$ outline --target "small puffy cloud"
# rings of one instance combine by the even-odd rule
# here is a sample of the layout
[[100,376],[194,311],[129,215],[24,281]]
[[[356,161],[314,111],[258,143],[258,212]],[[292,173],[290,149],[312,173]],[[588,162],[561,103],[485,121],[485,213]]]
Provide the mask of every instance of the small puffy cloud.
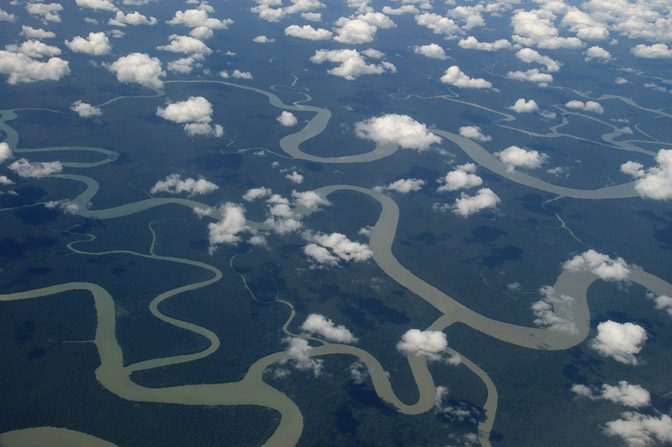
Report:
[[233,78],[240,79],[252,80],[253,79],[253,75],[249,72],[244,72],[237,69],[234,69],[232,76]]
[[513,110],[518,113],[527,113],[534,112],[539,110],[537,103],[533,100],[526,101],[525,98],[520,98],[516,100],[513,106],[509,107],[509,109]]
[[432,30],[434,34],[441,34],[452,37],[463,32],[461,29],[452,19],[432,13],[424,13],[415,16],[415,19],[418,25],[426,27]]
[[380,116],[355,123],[356,135],[361,138],[372,140],[378,144],[396,144],[403,148],[415,149],[421,152],[429,149],[432,144],[441,142],[441,138],[430,132],[425,125],[416,121],[407,115],[390,114]]
[[309,25],[300,26],[296,25],[290,25],[284,30],[285,35],[309,40],[326,40],[331,39],[332,35],[331,31],[321,28],[316,29]]
[[157,107],[156,114],[161,117],[167,120],[182,124],[191,122],[202,123],[210,123],[213,111],[211,103],[205,98],[200,96],[196,97],[191,96],[186,100],[168,104],[165,108]]
[[322,206],[330,206],[331,204],[324,195],[321,194],[314,191],[308,191],[302,192],[292,191],[292,196],[295,207],[303,208],[312,212],[318,211]]
[[435,43],[426,45],[414,47],[414,53],[423,55],[427,57],[432,58],[444,60],[448,58],[443,48]]
[[337,28],[335,29],[336,35],[333,40],[346,44],[359,44],[371,42],[374,40],[375,34],[378,28],[374,25],[363,20],[342,17],[336,21]]
[[250,230],[246,224],[245,209],[240,205],[228,202],[218,206],[218,212],[221,217],[219,221],[208,224],[210,252],[213,253],[217,245],[235,245],[240,242],[242,233]]
[[558,296],[554,288],[550,286],[544,286],[539,290],[543,297],[542,299],[532,304],[531,308],[536,318],[534,324],[543,328],[556,332],[561,332],[574,335],[578,334],[578,329],[574,320],[571,316],[573,315],[571,309],[576,300],[570,296],[562,294]]
[[85,8],[89,9],[105,11],[116,11],[117,7],[109,0],[75,0],[76,4],[81,8]]
[[604,113],[604,109],[599,103],[595,101],[591,101],[583,102],[579,100],[571,100],[566,103],[565,107],[572,109],[593,112],[599,114]]
[[458,43],[459,46],[464,49],[470,49],[482,51],[489,51],[487,52],[496,51],[502,49],[510,49],[512,46],[509,41],[505,39],[501,39],[493,42],[479,42],[478,39],[473,36],[470,36],[465,39],[461,39]]
[[514,145],[494,154],[506,167],[508,173],[512,172],[517,168],[522,168],[533,169],[538,168],[547,160],[548,156],[535,150],[530,150],[523,148]]
[[292,171],[291,173],[286,175],[285,178],[296,184],[301,184],[304,180],[304,176],[300,174],[296,171]]
[[489,188],[483,188],[478,191],[476,195],[472,196],[465,193],[462,193],[460,198],[456,199],[455,203],[451,208],[453,213],[465,218],[484,209],[493,208],[502,200]]
[[165,72],[162,68],[161,63],[158,58],[153,58],[146,54],[142,53],[133,53],[121,57],[107,67],[111,71],[116,74],[118,81],[126,83],[136,83],[146,87],[163,88],[163,83],[160,78],[166,76]]
[[547,56],[544,56],[535,50],[530,48],[523,48],[516,53],[516,57],[520,60],[526,63],[536,63],[545,66],[548,72],[555,72],[560,69],[560,65],[558,62]]
[[11,170],[21,177],[26,178],[41,178],[53,174],[60,173],[62,170],[62,164],[58,161],[48,162],[30,163],[26,158],[21,158],[8,166],[10,170]]
[[322,336],[329,341],[340,343],[351,344],[356,343],[358,340],[344,325],[336,325],[329,319],[322,315],[313,313],[309,315],[300,328],[304,331]]
[[163,192],[171,194],[178,194],[186,192],[191,196],[206,194],[219,189],[217,185],[202,178],[197,180],[190,178],[182,179],[179,174],[171,174],[164,180],[160,180],[151,188],[150,193],[154,194],[159,192]]
[[484,88],[488,89],[492,88],[492,83],[482,78],[471,78],[460,70],[459,66],[453,65],[446,70],[444,75],[440,78],[442,83],[449,84],[459,88],[469,88],[482,89]]
[[561,22],[562,25],[568,27],[570,31],[575,32],[579,39],[588,40],[603,40],[609,37],[609,31],[606,25],[597,21],[590,15],[582,11],[575,7],[570,7],[569,11],[566,13]]
[[195,136],[210,136],[218,138],[224,136],[224,130],[222,126],[216,123],[214,126],[207,123],[185,123],[184,126],[184,130],[186,134],[192,137]]
[[3,10],[0,7],[0,22],[2,21],[11,22],[15,22],[16,18],[16,16]]
[[603,433],[609,436],[617,436],[623,439],[627,443],[628,447],[645,447],[657,444],[656,440],[663,444],[672,442],[672,419],[670,416],[663,414],[659,416],[646,415],[636,412],[624,412],[618,420],[607,422]]
[[93,55],[104,55],[109,53],[111,48],[108,37],[102,32],[95,33],[91,31],[86,39],[80,36],[76,36],[70,41],[65,41],[66,46],[73,52],[82,53]]
[[63,213],[72,215],[76,215],[79,210],[79,206],[75,203],[66,199],[55,201],[48,201],[43,205],[48,209],[60,209]]
[[633,365],[637,365],[639,362],[635,355],[639,353],[648,337],[644,328],[638,325],[631,323],[619,323],[609,320],[598,325],[596,337],[590,343],[590,347],[595,350],[601,355],[607,357],[611,357],[615,360],[621,363]]
[[445,332],[428,330],[424,331],[416,329],[411,329],[402,335],[401,341],[396,346],[397,350],[406,355],[417,356],[424,356],[429,360],[439,360],[442,356],[448,346]]
[[168,45],[158,46],[157,49],[176,53],[193,53],[205,55],[211,54],[212,50],[200,40],[190,36],[170,35],[171,42]]
[[484,142],[491,141],[493,137],[483,134],[479,126],[464,126],[459,128],[459,135],[460,135],[466,138],[472,139],[477,141]]
[[389,6],[384,6],[382,10],[383,13],[389,15],[415,14],[419,14],[418,8],[413,5],[406,4],[397,8],[393,8]]
[[210,29],[227,29],[229,25],[233,23],[233,21],[229,19],[218,19],[209,17],[208,12],[214,12],[212,8],[201,8],[182,11],[177,11],[172,19],[166,22],[170,25],[181,25],[191,28],[206,27]]
[[362,262],[366,261],[372,257],[373,253],[367,244],[357,242],[349,240],[343,233],[333,233],[329,234],[317,233],[306,232],[302,235],[310,244],[304,247],[304,253],[311,258],[311,260],[319,264],[334,266],[341,260],[347,262]]
[[672,318],[672,297],[665,295],[656,296],[652,294],[650,297],[654,300],[656,309],[660,310],[667,313]]
[[294,114],[290,112],[286,111],[283,111],[280,116],[279,115],[276,119],[282,126],[289,127],[296,125],[298,121]]
[[102,110],[99,108],[91,105],[80,100],[78,100],[72,104],[70,109],[78,114],[80,117],[85,118],[100,116],[102,115]]
[[270,188],[263,187],[254,188],[250,189],[242,196],[243,200],[252,202],[252,201],[269,196],[273,192]]
[[41,29],[32,28],[31,26],[22,25],[22,30],[20,34],[29,39],[38,39],[53,38],[56,36],[54,32]]
[[609,281],[627,281],[630,277],[630,269],[624,259],[620,257],[613,259],[607,255],[599,253],[593,249],[589,249],[583,253],[574,257],[563,264],[563,269],[568,270],[589,272],[599,276],[602,280]]
[[270,43],[275,42],[275,39],[271,38],[266,37],[268,36],[262,35],[258,35],[252,39],[253,42],[258,43]]
[[353,49],[329,50],[319,49],[310,59],[312,63],[320,64],[326,61],[339,64],[334,68],[327,70],[329,74],[342,77],[348,80],[353,80],[361,75],[376,74],[382,74],[386,72],[396,72],[396,67],[392,64],[386,61],[382,61],[377,64],[369,64],[365,59],[365,54]]
[[[14,181],[13,181],[6,176],[4,175],[0,175],[0,185],[10,185],[14,184]],[[4,193],[5,192],[0,192],[0,194]]]
[[468,163],[459,166],[455,169],[447,173],[445,177],[437,180],[443,184],[437,188],[437,192],[455,191],[460,189],[480,186],[483,183],[482,178],[472,173],[476,171],[476,165],[473,163]]
[[622,77],[617,77],[614,82],[618,85],[623,85],[628,83],[629,81],[626,79]]
[[206,40],[211,38],[215,35],[212,29],[205,26],[200,26],[192,29],[189,33],[190,36],[199,40]]
[[9,147],[8,143],[4,142],[0,142],[0,163],[6,162],[5,161],[13,158],[13,154],[10,147]]
[[389,184],[381,189],[392,191],[402,194],[407,194],[414,191],[419,191],[426,182],[420,179],[400,179]]
[[195,67],[199,67],[203,65],[199,61],[203,60],[203,56],[197,53],[190,56],[182,58],[177,59],[168,63],[167,68],[170,71],[186,74],[190,73]]
[[313,372],[316,378],[322,373],[323,362],[319,359],[315,360],[310,357],[310,354],[313,349],[304,338],[290,337],[283,340],[288,346],[283,358],[279,363],[284,364],[290,361],[298,370],[308,370]]
[[20,46],[14,45],[8,45],[5,47],[8,51],[19,52],[31,58],[37,58],[57,56],[61,54],[61,50],[55,46],[51,46],[37,40],[30,40],[23,42]]
[[663,43],[657,43],[649,46],[644,44],[639,44],[631,49],[631,53],[638,57],[642,58],[655,59],[665,59],[672,58],[672,49]]
[[43,22],[53,22],[60,23],[61,21],[59,14],[59,12],[63,10],[63,6],[58,3],[26,3],[26,9],[29,14],[37,16],[42,18]]
[[315,12],[303,12],[305,13],[301,13],[301,17],[306,20],[308,21],[315,22],[321,22],[322,18],[321,13]]
[[621,166],[621,171],[636,178],[635,184],[635,188],[641,197],[657,200],[667,200],[672,199],[672,150],[660,149],[656,156],[657,165],[647,169],[640,163],[629,161],[625,163]]
[[507,78],[515,80],[531,82],[537,83],[541,86],[548,86],[549,83],[553,82],[553,76],[547,73],[540,72],[538,69],[534,68],[526,71],[515,71],[507,73]]
[[572,391],[579,396],[589,398],[594,400],[599,399],[608,400],[612,402],[635,408],[645,407],[650,405],[650,393],[645,389],[639,385],[632,385],[625,381],[620,381],[617,386],[603,384],[601,392],[593,388],[584,385],[576,384],[572,386]]
[[128,25],[136,26],[139,25],[154,25],[157,23],[157,19],[154,17],[148,17],[136,11],[132,13],[125,14],[121,11],[117,11],[115,17],[110,19],[108,22],[109,25],[118,26],[124,27]]
[[56,81],[69,74],[70,75],[69,62],[57,57],[52,57],[46,62],[37,61],[22,53],[0,50],[0,73],[9,75],[7,82],[11,84],[26,83],[50,80]]
[[595,59],[607,60],[611,60],[612,56],[610,52],[598,46],[594,46],[587,49],[585,53],[587,57],[586,60]]
[[580,39],[575,37],[559,37],[558,29],[555,26],[554,22],[555,17],[551,11],[542,9],[527,11],[520,8],[511,18],[511,23],[514,29],[513,40],[521,45],[530,46],[546,49],[571,48],[577,48],[581,47],[582,43]]

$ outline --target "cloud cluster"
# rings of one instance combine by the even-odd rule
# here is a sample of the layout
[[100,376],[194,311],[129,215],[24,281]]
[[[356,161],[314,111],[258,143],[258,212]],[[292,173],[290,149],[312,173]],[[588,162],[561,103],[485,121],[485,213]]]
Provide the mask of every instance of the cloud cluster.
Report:
[[632,48],[631,52],[637,57],[643,58],[654,59],[667,59],[672,58],[672,48],[668,48],[667,44],[658,43],[648,46],[644,44],[639,44]]
[[639,353],[648,337],[645,329],[638,325],[631,323],[619,323],[609,320],[598,325],[596,337],[590,343],[590,347],[595,350],[601,355],[606,357],[610,357],[621,363],[633,365],[637,365],[639,362],[635,355]]
[[[457,402],[449,400],[449,391],[447,387],[441,386],[437,386],[435,391],[434,404],[435,412],[441,415],[456,424],[463,424],[468,423],[475,426],[481,418],[481,412],[473,406],[465,402]],[[478,435],[469,432],[461,437],[461,447],[474,447],[479,446]],[[451,443],[450,446],[455,445]]]
[[63,10],[63,6],[58,3],[26,3],[26,11],[31,15],[41,17],[43,22],[51,22],[60,23],[61,19],[59,13],[59,12]]
[[168,45],[158,46],[156,49],[176,53],[186,53],[195,54],[208,55],[213,51],[200,40],[190,36],[176,35],[174,34],[169,36],[170,42]]
[[298,121],[294,114],[290,112],[286,111],[283,111],[280,116],[279,115],[276,119],[282,126],[286,127],[290,127],[296,125]]
[[310,243],[304,247],[304,252],[311,260],[319,265],[330,266],[338,265],[340,261],[345,261],[364,262],[372,257],[373,253],[367,244],[357,242],[349,240],[343,233],[333,233],[329,234],[317,233],[306,231],[303,235],[304,239]]
[[158,107],[156,114],[164,119],[184,125],[185,132],[191,136],[197,135],[221,137],[224,133],[221,125],[210,126],[213,110],[211,104],[205,97],[190,97],[186,100],[168,104],[165,108]]
[[572,316],[573,314],[571,308],[576,300],[570,296],[562,294],[558,296],[555,290],[552,286],[542,286],[540,292],[544,298],[532,304],[531,308],[536,318],[534,324],[551,331],[567,333],[573,335],[578,334],[578,329]]
[[124,83],[136,83],[146,87],[159,88],[163,88],[163,83],[160,78],[167,76],[162,68],[161,63],[158,58],[152,57],[144,53],[138,53],[136,52],[119,58],[107,67],[111,71],[116,74],[117,80]]
[[285,178],[291,181],[292,183],[299,184],[303,183],[304,180],[304,176],[300,174],[296,171],[292,171],[292,172],[286,175],[285,174]]
[[55,201],[49,201],[44,204],[45,208],[50,209],[60,209],[63,213],[71,215],[76,215],[79,210],[79,206],[75,203],[66,199]]
[[672,150],[666,149],[660,149],[655,158],[657,166],[645,169],[641,163],[629,161],[621,165],[621,171],[636,178],[635,184],[635,188],[641,197],[657,200],[667,200],[672,199]]
[[95,33],[91,31],[86,38],[80,36],[76,36],[70,41],[66,40],[65,43],[70,50],[74,52],[92,55],[104,55],[109,53],[111,49],[108,37],[102,32]]
[[523,48],[516,53],[516,57],[522,61],[526,63],[536,63],[545,66],[548,72],[555,72],[560,69],[560,65],[558,62],[547,56],[544,56],[535,50],[530,48]]
[[434,43],[432,43],[427,45],[419,46],[414,47],[414,53],[423,55],[427,57],[432,58],[444,60],[448,58],[446,54],[444,49],[440,46]]
[[607,255],[599,253],[593,249],[589,249],[581,254],[575,256],[563,264],[563,269],[575,271],[579,271],[590,272],[606,281],[627,281],[630,277],[631,272],[627,263],[620,257],[613,259]]
[[338,64],[336,67],[326,70],[329,74],[342,77],[348,80],[353,80],[359,76],[373,74],[382,74],[387,72],[396,73],[396,67],[392,64],[384,60],[377,64],[373,63],[367,63],[365,53],[352,49],[328,50],[320,49],[310,58],[311,62],[319,65],[325,61]]
[[331,320],[320,314],[313,313],[309,315],[300,328],[304,331],[324,337],[326,340],[339,343],[352,344],[357,342],[358,340],[344,325],[335,325]]
[[477,166],[473,163],[467,163],[458,166],[453,170],[449,172],[442,178],[438,179],[438,182],[442,184],[437,188],[437,192],[455,191],[460,189],[476,187],[482,184],[482,178],[474,174]]
[[359,15],[354,18],[341,17],[335,23],[336,27],[335,29],[336,35],[333,40],[345,44],[361,44],[373,41],[376,33],[379,28],[385,29],[395,27],[394,22],[384,14],[379,12],[369,12]]
[[23,178],[41,178],[52,174],[56,174],[61,172],[63,168],[61,163],[58,161],[48,162],[30,163],[26,158],[21,158],[9,165],[8,168]]
[[623,439],[628,445],[628,447],[643,447],[654,445],[657,439],[661,443],[668,443],[672,442],[672,418],[665,414],[658,416],[646,415],[636,412],[624,412],[618,420],[607,422],[604,433],[609,436],[617,436]]
[[508,108],[518,113],[529,113],[534,112],[539,110],[537,103],[533,100],[526,101],[525,98],[520,98],[516,100],[513,106]]
[[453,65],[446,70],[444,74],[440,79],[442,83],[449,84],[459,88],[492,89],[492,83],[482,78],[472,78],[463,73],[457,65]]
[[564,106],[571,109],[580,110],[597,113],[598,114],[603,114],[604,110],[602,106],[598,102],[594,101],[589,101],[585,102],[585,103],[579,100],[570,100]]
[[492,141],[492,137],[484,134],[481,132],[481,128],[478,126],[464,126],[459,128],[459,135],[463,136],[463,137],[471,139],[482,142]]
[[166,22],[170,25],[179,25],[191,28],[190,37],[200,40],[211,38],[214,35],[213,30],[226,29],[234,22],[230,19],[218,19],[209,17],[209,13],[214,13],[214,8],[206,3],[202,3],[198,8],[181,11],[177,11],[172,19]]
[[313,372],[316,378],[321,374],[323,366],[323,361],[320,359],[311,359],[310,354],[313,349],[305,339],[294,337],[289,337],[282,340],[289,345],[288,346],[283,358],[279,363],[284,364],[290,361],[298,370],[308,370]]
[[415,16],[415,19],[418,25],[426,27],[434,32],[434,34],[442,34],[448,37],[453,37],[462,32],[459,26],[452,19],[432,13],[424,13]]
[[203,65],[199,61],[204,60],[204,55],[197,53],[195,53],[187,57],[177,59],[168,63],[167,68],[170,71],[186,74],[190,73],[195,67],[199,67]]
[[102,115],[102,110],[99,108],[92,105],[79,100],[72,104],[70,109],[78,114],[80,117],[85,118],[100,116]]
[[508,49],[513,48],[511,44],[507,39],[502,39],[492,42],[479,42],[477,38],[473,36],[468,37],[460,40],[458,43],[459,46],[464,49],[470,49],[475,50],[492,52],[493,51],[497,51],[501,49]]
[[31,58],[37,58],[57,56],[61,54],[61,50],[57,47],[48,45],[38,40],[29,40],[24,42],[19,46],[13,44],[5,46],[6,50],[14,52],[19,52]]
[[356,134],[358,137],[374,141],[378,144],[395,144],[403,148],[414,149],[421,152],[429,149],[432,144],[441,142],[441,138],[428,130],[426,126],[407,115],[391,114],[387,114],[381,116],[368,119],[355,124]]
[[537,83],[541,87],[545,87],[549,85],[553,81],[553,77],[551,74],[540,72],[539,69],[534,68],[526,71],[515,71],[507,73],[507,78],[520,81],[524,81]]
[[396,192],[400,194],[407,194],[411,192],[420,191],[422,187],[426,182],[424,180],[411,178],[412,179],[400,179],[396,181],[392,182],[386,186],[381,188],[379,187],[375,188],[378,190],[383,190],[392,191]]
[[416,329],[411,329],[402,335],[401,341],[396,346],[397,350],[405,355],[418,356],[424,356],[429,360],[440,360],[448,345],[445,333],[438,331],[427,330],[423,331]]
[[109,25],[124,27],[128,25],[136,26],[141,25],[149,25],[151,26],[157,24],[157,19],[154,17],[147,17],[137,11],[130,13],[125,14],[121,11],[117,11],[115,17],[110,19],[108,22]]
[[495,208],[501,200],[490,188],[481,188],[474,197],[462,192],[460,198],[456,199],[455,203],[451,208],[452,212],[462,217],[466,218],[485,209],[491,208]]
[[576,37],[560,37],[558,30],[554,24],[555,16],[550,10],[540,9],[527,11],[520,9],[511,18],[511,23],[514,29],[512,38],[514,42],[530,47],[534,46],[545,49],[572,48],[579,48],[582,44],[581,40]]
[[517,168],[535,169],[540,167],[548,158],[548,156],[535,150],[530,150],[523,148],[514,145],[494,154],[507,168],[507,172],[511,173]]
[[321,28],[316,29],[309,25],[300,26],[296,25],[289,25],[284,31],[285,35],[309,40],[326,40],[331,39],[332,35],[331,31]]
[[209,235],[210,253],[213,253],[217,245],[237,245],[241,240],[241,235],[245,232],[250,231],[249,227],[246,225],[245,210],[242,206],[231,202],[227,202],[218,206],[218,212],[221,217],[219,221],[209,223],[208,226]]
[[47,62],[38,61],[20,52],[0,50],[0,73],[9,75],[7,82],[11,84],[26,83],[49,80],[56,81],[69,74],[70,75],[69,62],[57,57],[51,57]]
[[171,194],[179,194],[184,192],[188,193],[190,197],[197,195],[206,194],[219,189],[217,185],[202,178],[197,180],[190,178],[182,179],[179,174],[169,174],[165,180],[160,180],[151,188],[150,193],[154,194],[158,192],[165,192]]
[[22,25],[22,30],[20,34],[29,39],[36,39],[55,38],[56,34],[54,32],[41,29],[37,29],[26,25]]
[[617,386],[603,384],[600,392],[594,387],[578,384],[572,385],[572,392],[581,397],[586,397],[593,400],[601,399],[606,400],[626,406],[636,408],[645,407],[650,405],[650,393],[645,389],[639,385],[632,385],[625,381],[620,381]]
[[75,0],[76,4],[81,8],[85,8],[89,9],[105,11],[116,11],[117,7],[109,0]]

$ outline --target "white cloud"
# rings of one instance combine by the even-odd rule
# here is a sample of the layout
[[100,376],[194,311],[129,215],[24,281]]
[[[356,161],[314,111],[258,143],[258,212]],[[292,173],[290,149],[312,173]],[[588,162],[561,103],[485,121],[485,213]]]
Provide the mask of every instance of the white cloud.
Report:
[[48,201],[43,205],[48,209],[60,209],[63,213],[72,215],[76,215],[79,210],[79,206],[77,204],[66,199],[55,201]]
[[46,62],[37,61],[21,53],[0,50],[0,73],[9,75],[7,82],[10,84],[25,83],[50,80],[56,81],[69,74],[70,75],[69,62],[57,57],[52,57]]
[[515,80],[533,82],[537,83],[541,86],[548,86],[549,83],[553,82],[553,76],[550,74],[540,72],[537,68],[524,71],[515,71],[507,73],[507,78]]
[[601,355],[607,357],[611,357],[615,360],[621,363],[633,365],[637,365],[639,362],[635,355],[639,353],[648,337],[645,329],[638,325],[631,323],[619,323],[609,320],[598,325],[596,337],[590,343],[590,347],[595,350]]
[[252,80],[253,78],[252,74],[249,72],[244,72],[237,69],[234,69],[233,73],[232,74],[233,78],[240,79]]
[[294,190],[292,192],[292,196],[294,203],[294,207],[299,207],[312,212],[318,211],[322,206],[330,206],[331,204],[324,195],[313,191],[298,192]]
[[24,42],[19,46],[13,44],[9,45],[6,45],[5,49],[9,51],[22,53],[31,58],[41,58],[46,56],[51,57],[60,55],[61,51],[58,47],[45,44],[43,42],[36,40],[29,40]]
[[448,15],[456,19],[463,21],[462,29],[469,30],[477,27],[481,27],[485,25],[485,21],[481,15],[483,9],[482,5],[472,6],[464,6],[460,5],[448,11]]
[[0,21],[13,22],[15,22],[16,18],[16,16],[3,10],[0,7]]
[[535,150],[530,150],[523,148],[514,145],[494,154],[507,168],[507,172],[512,172],[517,168],[523,168],[532,169],[539,168],[548,158],[548,156]]
[[212,29],[205,26],[200,26],[192,29],[189,33],[190,36],[199,40],[206,40],[211,38],[215,35]]
[[563,269],[575,271],[581,271],[590,272],[598,276],[603,280],[608,281],[622,281],[629,280],[631,272],[626,262],[620,257],[613,259],[606,255],[599,253],[591,248],[583,253],[574,257],[563,264]]
[[576,34],[579,39],[586,40],[602,40],[607,39],[609,35],[609,31],[606,25],[595,20],[588,14],[574,7],[570,7],[569,11],[566,13],[561,22],[562,25],[567,27]]
[[622,77],[617,77],[614,82],[618,85],[623,85],[628,83],[629,81],[626,79]]
[[656,309],[660,310],[667,313],[672,318],[672,297],[665,295],[655,296],[655,295],[650,298],[654,299]]
[[566,103],[565,107],[572,109],[593,112],[599,114],[604,114],[604,109],[598,102],[594,101],[588,101],[585,103],[579,100],[571,100]]
[[667,200],[672,199],[672,150],[660,149],[656,156],[657,165],[645,170],[642,164],[630,161],[627,162],[621,166],[621,171],[636,178],[635,188],[641,197],[657,200]]
[[453,65],[446,70],[444,75],[440,78],[442,83],[449,84],[459,88],[471,88],[480,89],[485,88],[489,89],[492,88],[492,83],[482,78],[471,78],[465,74],[460,70],[459,66]]
[[337,256],[333,255],[330,251],[323,247],[313,243],[310,243],[304,247],[304,254],[319,265],[334,266],[338,264],[339,260]]
[[445,177],[438,180],[442,185],[437,190],[437,192],[454,191],[464,188],[470,188],[480,186],[482,183],[482,178],[472,173],[476,171],[476,165],[473,163],[469,163],[458,166],[456,169],[447,173]]
[[351,344],[356,343],[358,340],[344,325],[336,325],[329,319],[322,315],[313,313],[309,315],[300,328],[304,331],[314,334],[320,335],[329,341],[340,343]]
[[301,17],[306,20],[308,21],[315,22],[321,22],[322,18],[321,13],[313,12],[303,12],[305,13],[301,13]]
[[478,141],[483,142],[491,141],[493,137],[483,134],[479,126],[464,126],[459,128],[459,134],[464,137]]
[[291,361],[297,369],[304,370],[312,370],[316,378],[322,373],[323,363],[321,359],[311,359],[310,354],[313,349],[304,338],[289,337],[282,340],[289,345],[285,353],[285,357],[278,363],[283,364]]
[[427,27],[432,30],[434,34],[443,34],[449,37],[452,37],[463,32],[460,28],[452,19],[432,13],[425,13],[414,16],[418,25]]
[[206,98],[200,96],[196,97],[191,96],[186,100],[168,104],[165,108],[157,107],[156,114],[164,119],[178,123],[188,123],[192,122],[201,123],[208,123],[211,121],[213,112],[212,105]]
[[592,46],[586,50],[587,60],[593,59],[611,60],[612,56],[610,52],[598,46]]
[[383,13],[389,15],[415,14],[419,14],[418,8],[413,5],[406,4],[397,8],[393,8],[389,6],[384,6],[382,10]]
[[200,40],[190,36],[170,35],[168,39],[172,39],[168,45],[158,46],[157,49],[176,53],[194,53],[206,55],[210,54],[212,50]]
[[263,187],[254,188],[250,189],[242,196],[243,200],[250,201],[250,202],[262,198],[269,196],[273,192],[270,188]]
[[304,176],[300,174],[296,171],[292,171],[291,173],[286,175],[285,178],[286,178],[292,182],[297,184],[301,184],[304,180]]
[[526,101],[525,98],[520,98],[516,100],[513,106],[509,107],[509,109],[513,110],[518,113],[527,113],[534,112],[539,110],[537,103],[533,100]]
[[30,163],[26,158],[21,158],[8,166],[10,170],[11,170],[21,177],[26,178],[41,178],[53,174],[60,173],[62,170],[62,164],[58,161],[48,162]]
[[620,437],[627,443],[628,447],[644,447],[656,444],[655,438],[662,443],[668,443],[672,442],[672,419],[670,416],[663,414],[658,417],[643,414],[635,412],[624,412],[618,420],[607,422],[603,433],[609,436],[616,436]]
[[368,12],[368,13],[360,15],[355,18],[340,17],[335,23],[336,26],[335,31],[337,35],[334,38],[335,41],[346,44],[358,44],[367,43],[373,41],[378,28],[390,28],[396,26],[390,18],[379,12]]
[[473,36],[470,36],[465,39],[461,39],[458,43],[459,46],[464,49],[470,49],[482,51],[489,51],[487,52],[496,51],[502,49],[510,49],[512,46],[510,42],[506,39],[502,39],[492,42],[479,42],[477,38]]
[[230,202],[219,205],[218,210],[221,217],[219,221],[208,224],[210,252],[213,253],[217,245],[223,244],[228,245],[235,245],[239,243],[241,239],[241,234],[249,230],[246,224],[245,209],[240,205]]
[[[14,184],[14,181],[13,181],[6,176],[4,175],[0,175],[0,185],[9,185]],[[7,191],[9,192],[0,192],[0,194],[6,193],[11,194],[11,191]]]
[[578,329],[575,322],[571,316],[572,314],[571,309],[576,300],[570,296],[562,294],[558,296],[555,290],[552,286],[542,286],[540,292],[544,298],[532,304],[531,308],[536,318],[534,324],[552,331],[566,333],[574,335],[578,334]]
[[85,118],[100,116],[102,115],[102,111],[100,108],[92,106],[92,105],[84,102],[80,100],[74,102],[71,106],[71,110],[77,113],[80,117]]
[[535,50],[530,48],[523,48],[516,53],[516,57],[522,61],[526,63],[536,63],[545,66],[548,72],[555,72],[560,69],[560,65],[558,62],[547,56],[544,56]]
[[284,31],[285,35],[310,40],[324,40],[331,39],[332,35],[331,31],[321,28],[316,29],[309,25],[300,26],[296,25],[289,25]]
[[420,179],[400,179],[389,184],[382,189],[390,191],[394,191],[401,194],[407,194],[414,191],[419,191],[426,182]]
[[26,9],[29,14],[37,16],[42,17],[43,22],[53,22],[60,23],[61,21],[59,14],[59,12],[63,10],[63,6],[58,3],[28,3],[26,5]]
[[344,234],[335,232],[330,234],[316,233],[305,231],[302,237],[311,243],[304,248],[304,253],[308,256],[315,262],[319,264],[335,265],[341,260],[347,262],[364,262],[371,258],[373,254],[368,245],[350,240]]
[[202,178],[197,180],[191,178],[181,179],[180,174],[169,174],[165,180],[160,180],[151,188],[150,193],[154,194],[158,192],[163,192],[171,194],[178,194],[186,192],[191,196],[206,194],[219,189],[217,185]]
[[632,48],[631,51],[636,57],[654,59],[663,59],[672,58],[672,49],[665,44],[661,43],[657,43],[652,45],[648,46],[644,44],[639,44]]
[[192,137],[195,136],[212,136],[218,138],[224,136],[224,130],[222,126],[218,124],[212,125],[205,123],[186,123],[183,127],[186,134]]
[[579,48],[582,44],[581,40],[575,37],[559,37],[558,31],[553,22],[555,17],[549,10],[533,10],[529,11],[519,10],[511,17],[511,23],[514,28],[513,40],[521,45],[530,46],[536,46],[540,48],[550,49],[565,48]]
[[287,111],[283,111],[276,119],[282,126],[289,127],[296,125],[298,121],[296,117],[295,117],[293,113]]
[[429,131],[425,125],[416,121],[407,115],[390,114],[380,116],[355,123],[356,135],[361,138],[372,140],[378,144],[395,144],[405,148],[414,149],[420,151],[428,150],[433,143],[439,143],[442,139]]
[[125,14],[121,11],[117,11],[115,17],[110,19],[108,22],[109,25],[125,27],[125,26],[130,25],[136,26],[139,25],[154,25],[157,23],[157,19],[154,17],[148,17],[136,11],[132,13]]
[[339,65],[327,71],[329,74],[342,77],[348,80],[353,80],[359,76],[370,74],[381,74],[387,72],[396,72],[396,67],[392,64],[386,61],[376,64],[368,64],[364,58],[362,53],[353,49],[329,50],[319,49],[310,59],[312,63],[320,64],[326,61],[339,64]]
[[85,8],[104,11],[116,11],[117,7],[109,0],[75,0],[76,4],[81,8]]
[[258,43],[270,43],[275,42],[275,39],[273,38],[268,38],[267,36],[263,35],[258,35],[252,39],[253,42]]
[[218,19],[209,17],[208,12],[213,12],[213,9],[203,8],[181,11],[177,11],[172,19],[165,23],[172,25],[181,25],[191,28],[206,27],[210,29],[227,29],[229,25],[233,23],[233,21],[229,19]]
[[31,26],[22,25],[22,31],[19,33],[29,39],[38,39],[53,38],[56,36],[54,32],[41,29],[32,28]]
[[203,60],[203,56],[197,53],[190,56],[182,58],[172,61],[168,63],[167,68],[170,71],[186,74],[190,73],[194,68],[202,66],[202,65],[199,61]]
[[277,22],[285,17],[286,17],[286,12],[281,8],[272,8],[268,5],[263,3],[251,8],[251,11],[259,16],[260,19],[270,22]]
[[8,143],[4,142],[0,142],[0,163],[2,163],[5,161],[13,158],[13,154],[10,147],[9,147]]
[[495,208],[497,204],[502,200],[489,188],[481,188],[475,196],[469,196],[468,194],[462,193],[460,198],[456,199],[455,203],[452,208],[453,213],[465,218],[484,209],[491,208]]
[[448,346],[445,332],[428,330],[424,331],[416,329],[411,329],[402,335],[402,339],[396,346],[397,350],[406,355],[417,356],[424,356],[429,360],[440,360],[442,356]]
[[620,381],[617,386],[603,384],[601,392],[594,387],[590,387],[579,384],[574,384],[571,391],[580,396],[595,400],[599,399],[608,400],[612,402],[635,408],[645,407],[650,405],[650,393],[645,389],[639,385],[631,385],[626,381]]
[[104,55],[109,53],[111,48],[108,37],[102,32],[95,33],[91,31],[86,39],[80,36],[76,36],[70,41],[65,41],[66,46],[73,52],[83,53],[93,55]]
[[419,46],[414,47],[414,51],[416,54],[420,54],[430,58],[440,59],[444,60],[448,58],[443,48],[435,43],[432,43],[427,45]]

